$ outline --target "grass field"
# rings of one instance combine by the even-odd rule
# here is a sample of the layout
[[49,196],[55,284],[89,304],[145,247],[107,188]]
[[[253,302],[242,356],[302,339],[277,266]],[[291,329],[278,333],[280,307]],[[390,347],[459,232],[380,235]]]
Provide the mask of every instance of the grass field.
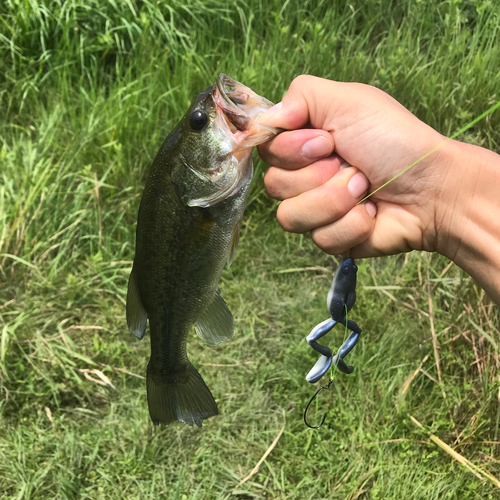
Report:
[[[275,219],[277,204],[265,195],[262,179],[266,166],[258,161],[236,261],[223,277],[220,288],[236,319],[235,340],[212,349],[202,344],[193,333],[188,352],[216,397],[221,413],[198,429],[179,424],[154,429],[149,419],[144,376],[149,354],[149,341],[138,342],[126,329],[124,308],[127,282],[133,256],[137,210],[148,168],[161,143],[197,93],[210,85],[221,70],[274,101],[280,100],[294,76],[304,73],[345,81],[360,81],[381,87],[441,133],[449,135],[500,99],[500,8],[497,2],[464,0],[426,2],[379,0],[343,2],[312,1],[112,0],[2,0],[0,10],[0,499],[282,499],[459,500],[500,498],[500,312],[466,274],[440,256],[417,253],[361,262],[358,277],[358,301],[351,315],[363,328],[363,338],[349,359],[357,368],[351,377],[340,374],[310,416],[319,420],[328,410],[327,424],[318,432],[305,428],[301,413],[315,388],[304,380],[317,356],[303,340],[314,325],[327,317],[325,299],[336,261],[313,246],[309,237],[283,233]],[[470,129],[462,139],[500,152],[500,111]],[[255,475],[238,487],[284,428],[284,432]],[[429,433],[448,444],[459,457],[437,445]],[[339,346],[344,332],[336,332],[329,345]],[[460,456],[471,462],[461,466]]]

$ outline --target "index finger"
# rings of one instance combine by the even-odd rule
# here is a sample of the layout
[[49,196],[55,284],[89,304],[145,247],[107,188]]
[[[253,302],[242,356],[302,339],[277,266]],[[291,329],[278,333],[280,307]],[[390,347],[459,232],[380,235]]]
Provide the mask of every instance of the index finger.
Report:
[[258,147],[259,154],[264,161],[268,164],[282,168],[291,169],[297,169],[308,165],[320,159],[330,156],[334,149],[334,142],[332,136],[327,132],[323,130],[309,129],[302,129],[298,130],[285,131],[269,142],[262,144]]

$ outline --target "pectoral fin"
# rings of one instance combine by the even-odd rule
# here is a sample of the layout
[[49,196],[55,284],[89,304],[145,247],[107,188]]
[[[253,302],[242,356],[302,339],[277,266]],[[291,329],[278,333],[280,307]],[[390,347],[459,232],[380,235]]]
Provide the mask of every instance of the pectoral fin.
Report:
[[231,265],[234,259],[238,245],[239,241],[241,225],[241,221],[239,221],[235,227],[233,234],[230,248],[228,258],[227,267],[229,268]]
[[216,228],[216,222],[212,217],[209,211],[201,211],[197,218],[190,225],[185,233],[183,238],[179,243],[184,252],[188,253],[188,254],[199,251],[200,248],[206,247],[209,243],[212,237],[214,229]]
[[198,320],[195,325],[195,330],[198,336],[206,343],[210,345],[216,345],[228,340],[233,336],[234,330],[234,319],[226,303],[220,294],[220,290],[218,288],[211,303],[206,308]]
[[139,339],[143,339],[147,324],[147,314],[142,304],[137,285],[135,269],[132,269],[128,285],[128,290],[126,304],[126,312],[127,324],[132,334]]

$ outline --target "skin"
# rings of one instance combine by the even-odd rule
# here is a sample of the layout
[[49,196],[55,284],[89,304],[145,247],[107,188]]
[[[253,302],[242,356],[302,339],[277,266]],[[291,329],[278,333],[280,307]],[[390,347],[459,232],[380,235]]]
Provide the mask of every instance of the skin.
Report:
[[381,256],[416,250],[437,252],[449,258],[471,275],[485,290],[496,303],[500,305],[500,156],[488,150],[456,141],[450,141],[361,204],[356,203],[442,142],[446,138],[421,121],[388,94],[374,87],[357,83],[344,83],[303,75],[293,81],[282,102],[272,108],[260,118],[259,122],[288,130],[269,142],[258,147],[261,158],[271,165],[264,179],[267,194],[281,201],[277,214],[278,221],[285,230],[297,233],[311,232],[312,238],[318,247],[330,254],[350,253],[353,258]]

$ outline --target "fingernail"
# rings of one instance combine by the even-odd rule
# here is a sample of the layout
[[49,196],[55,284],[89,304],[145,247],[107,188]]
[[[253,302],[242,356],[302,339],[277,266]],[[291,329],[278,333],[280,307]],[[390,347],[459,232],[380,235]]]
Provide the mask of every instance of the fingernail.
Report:
[[377,212],[377,209],[376,204],[370,201],[366,201],[365,204],[365,206],[366,210],[371,217],[374,218]]
[[260,116],[257,121],[260,123],[264,123],[264,122],[268,121],[269,118],[277,114],[282,108],[282,102],[279,102],[270,108],[261,115]]
[[303,145],[302,149],[302,153],[304,157],[311,159],[316,159],[322,157],[327,156],[331,154],[333,150],[333,146],[331,142],[325,136],[319,136],[315,138],[308,141]]
[[362,172],[358,172],[351,178],[348,184],[348,189],[351,194],[354,198],[359,198],[362,194],[366,192],[369,186],[368,180]]

